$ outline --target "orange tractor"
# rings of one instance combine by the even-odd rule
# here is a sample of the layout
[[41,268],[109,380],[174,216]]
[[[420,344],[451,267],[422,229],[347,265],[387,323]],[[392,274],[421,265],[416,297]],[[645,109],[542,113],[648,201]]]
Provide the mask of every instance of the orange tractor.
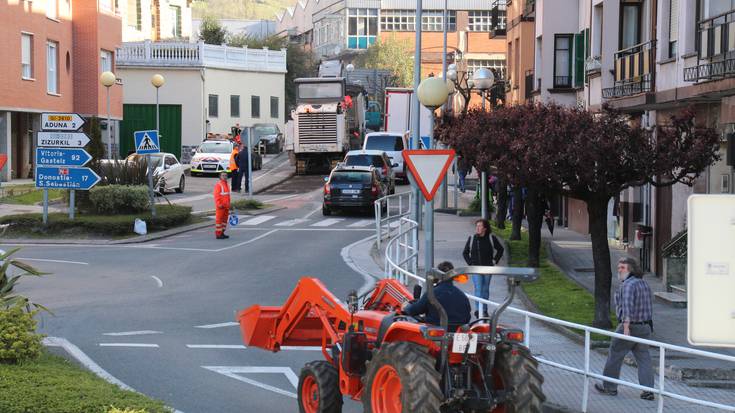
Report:
[[[411,294],[403,284],[393,279],[384,279],[377,282],[373,290],[360,297],[352,290],[345,305],[316,278],[303,277],[282,307],[254,305],[240,312],[238,316],[245,344],[277,352],[283,346],[321,346],[325,360],[309,362],[301,370],[297,392],[300,413],[341,413],[344,395],[362,402],[366,413],[427,413],[452,412],[475,413],[501,412],[514,413],[541,412],[545,398],[542,391],[543,378],[537,369],[538,363],[523,344],[524,331],[498,325],[498,318],[511,302],[517,285],[522,281],[536,280],[537,275],[534,269],[472,266],[453,270],[447,273],[432,269],[426,280],[427,299],[440,315],[440,325],[427,324],[416,318],[400,314],[401,303],[420,297],[420,285]],[[509,278],[509,296],[490,316],[459,326],[449,325],[446,312],[434,294],[434,284],[452,279],[467,278],[466,274],[501,275]]]

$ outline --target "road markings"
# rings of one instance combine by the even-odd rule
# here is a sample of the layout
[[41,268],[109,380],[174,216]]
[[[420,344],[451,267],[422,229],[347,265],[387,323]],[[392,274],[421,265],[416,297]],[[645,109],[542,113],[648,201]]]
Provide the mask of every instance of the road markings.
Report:
[[250,240],[239,243],[231,246],[225,247],[215,250],[210,250],[208,251],[219,252],[235,248],[255,242],[272,234],[278,231],[279,230],[275,229],[269,231],[254,238]]
[[364,227],[375,224],[375,220],[361,220],[346,226],[349,227]]
[[364,282],[358,291],[358,295],[362,295],[374,287],[376,280],[383,278],[381,273],[373,274],[357,265],[352,258],[350,254],[351,250],[358,245],[375,238],[375,234],[357,241],[342,248],[340,253],[343,260],[350,268],[363,277]]
[[298,382],[298,378],[291,368],[287,367],[277,367],[265,366],[261,367],[251,366],[200,366],[203,368],[252,385],[272,392],[296,399],[297,395],[295,393],[248,378],[238,374],[261,374],[265,373],[272,374],[284,374],[295,390],[297,388]]
[[309,221],[309,219],[299,218],[295,218],[297,219],[293,219],[278,223],[273,226],[280,226],[287,227],[296,225],[304,223]]
[[310,226],[312,227],[325,227],[333,225],[339,222],[344,221],[344,219],[340,218],[328,218],[330,219],[325,219],[321,221],[315,223]]
[[195,326],[195,328],[208,329],[226,327],[239,325],[239,323],[235,322],[223,322],[225,323],[212,324]]
[[305,194],[291,194],[293,195],[288,195],[280,197],[269,199],[264,199],[265,202],[272,202],[284,200],[300,196],[301,196]]
[[219,345],[199,344],[187,344],[186,346],[187,348],[198,349],[241,349],[239,350],[247,349],[247,347],[243,345]]
[[155,276],[151,276],[156,282],[159,288],[163,287],[163,283],[161,279],[159,277]]
[[306,219],[310,217],[316,213],[322,210],[322,206],[320,206],[310,212],[302,218]]
[[85,262],[72,261],[60,260],[47,259],[27,258],[19,257],[18,260],[36,261],[43,262],[48,262],[57,263],[68,264],[85,265],[89,265],[89,263]]
[[147,348],[159,348],[159,344],[143,343],[99,343],[100,348],[101,347],[126,347]]
[[275,218],[276,218],[276,216],[268,215],[261,215],[250,219],[240,223],[240,225],[257,225],[266,222]]
[[110,336],[128,336],[143,335],[160,334],[164,334],[160,331],[144,330],[140,331],[134,331],[122,332],[104,333],[101,335]]

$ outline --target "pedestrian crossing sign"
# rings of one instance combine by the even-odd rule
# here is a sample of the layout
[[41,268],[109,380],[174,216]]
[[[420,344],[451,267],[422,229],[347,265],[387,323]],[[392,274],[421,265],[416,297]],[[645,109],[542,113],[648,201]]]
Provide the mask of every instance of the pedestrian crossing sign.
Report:
[[137,154],[151,154],[160,152],[159,135],[157,130],[149,130],[145,131],[138,131],[134,132],[134,136],[136,151]]

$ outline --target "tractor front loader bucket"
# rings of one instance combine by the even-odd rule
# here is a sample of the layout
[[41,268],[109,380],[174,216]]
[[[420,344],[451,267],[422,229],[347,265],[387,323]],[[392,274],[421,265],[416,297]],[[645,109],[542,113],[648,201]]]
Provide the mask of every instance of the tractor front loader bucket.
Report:
[[253,346],[273,350],[272,348],[268,348],[268,344],[273,341],[268,339],[272,337],[281,308],[276,306],[266,306],[254,305],[238,313],[238,318],[244,342],[246,346]]

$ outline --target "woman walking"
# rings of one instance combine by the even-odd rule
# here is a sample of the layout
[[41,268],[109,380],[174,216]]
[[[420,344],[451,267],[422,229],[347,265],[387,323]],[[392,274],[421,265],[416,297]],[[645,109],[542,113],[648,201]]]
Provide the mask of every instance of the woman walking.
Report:
[[[504,252],[504,248],[495,236],[491,234],[491,229],[488,220],[484,219],[480,219],[475,222],[475,234],[469,237],[466,243],[463,253],[463,257],[468,265],[492,266],[499,261]],[[472,278],[474,286],[474,295],[484,299],[489,300],[491,276],[473,274]],[[488,316],[487,307],[478,302],[476,306],[475,316],[479,318]],[[481,308],[484,308],[481,317],[480,312]]]

